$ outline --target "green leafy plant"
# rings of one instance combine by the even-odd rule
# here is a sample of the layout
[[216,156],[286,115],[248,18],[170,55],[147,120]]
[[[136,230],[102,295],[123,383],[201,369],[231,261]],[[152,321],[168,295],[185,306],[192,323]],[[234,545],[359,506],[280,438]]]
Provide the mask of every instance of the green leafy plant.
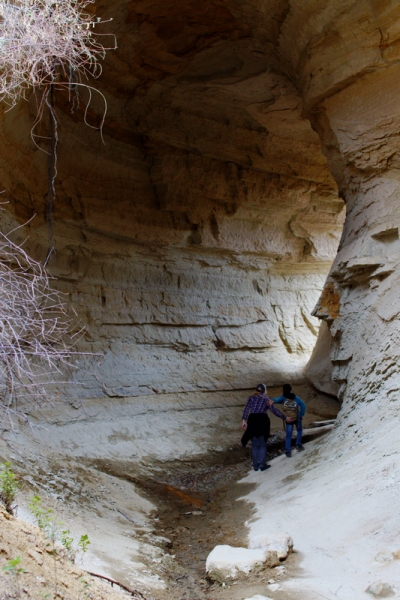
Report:
[[80,548],[83,553],[86,553],[89,545],[91,543],[87,534],[83,534],[85,535],[82,535],[78,543],[79,548]]
[[19,483],[15,474],[11,469],[11,465],[9,462],[5,462],[5,463],[1,465],[0,476],[0,500],[4,505],[8,513],[13,514],[15,509],[16,508],[12,506],[19,488]]
[[70,535],[70,530],[66,530],[61,532],[61,542],[67,553],[69,558],[73,562],[75,562],[77,554],[82,553],[82,555],[86,553],[90,544],[91,543],[87,534],[83,534],[75,546],[75,539]]
[[54,540],[56,527],[55,526],[55,518],[53,514],[53,510],[51,508],[47,508],[42,505],[42,501],[39,495],[33,495],[28,505],[28,506],[34,517],[37,525],[44,533],[49,539]]
[[19,556],[14,559],[9,560],[6,565],[1,569],[14,578],[15,596],[13,597],[20,598],[21,596],[20,576],[27,571],[24,568],[20,566],[22,560],[20,556]]
[[18,567],[22,561],[21,557],[19,556],[14,559],[9,560],[7,564],[3,567],[2,568],[3,571],[19,574],[23,573],[27,570],[21,567],[18,568]]
[[56,555],[56,544],[58,540],[66,551],[70,560],[74,563],[78,552],[85,553],[87,552],[90,541],[87,534],[82,534],[76,545],[69,529],[61,530],[62,523],[57,520],[52,509],[44,507],[40,496],[34,495],[31,499],[28,506],[34,517],[38,526],[52,543],[52,553]]
[[53,563],[54,567],[54,595],[57,596],[58,581],[56,555],[57,553],[56,544],[59,534],[61,523],[57,521],[52,509],[43,506],[40,496],[34,494],[28,506],[35,518],[37,524],[44,534],[51,542],[47,545],[52,547],[46,551],[53,555],[54,561]]
[[64,547],[69,554],[73,549],[73,545],[74,539],[70,534],[70,530],[63,530],[65,531],[61,531],[61,542]]

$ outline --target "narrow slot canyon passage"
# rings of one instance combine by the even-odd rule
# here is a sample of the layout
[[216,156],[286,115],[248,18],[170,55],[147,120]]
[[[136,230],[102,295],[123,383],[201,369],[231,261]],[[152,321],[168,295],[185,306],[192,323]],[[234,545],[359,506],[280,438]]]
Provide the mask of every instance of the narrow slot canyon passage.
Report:
[[[92,8],[98,18],[98,34],[115,33],[118,47],[107,53],[95,86],[108,103],[102,134],[103,97],[95,92],[87,105],[87,92],[54,85],[52,102],[57,128],[57,173],[51,225],[46,212],[49,194],[48,117],[40,122],[36,147],[30,134],[39,108],[34,90],[9,111],[3,102],[0,132],[0,189],[4,191],[1,230],[43,265],[46,260],[53,287],[62,292],[82,331],[73,368],[48,377],[49,400],[33,410],[25,397],[18,406],[26,418],[15,417],[16,406],[1,388],[0,462],[9,461],[24,484],[18,500],[20,517],[30,522],[29,496],[37,491],[77,538],[87,531],[91,540],[85,568],[113,578],[155,600],[287,600],[357,600],[370,597],[400,597],[399,459],[398,444],[400,338],[399,243],[400,9],[396,0],[245,0],[188,0],[96,0]],[[308,406],[304,424],[336,418],[334,427],[321,438],[307,441],[305,452],[282,456],[282,425],[274,416],[270,453],[276,455],[267,473],[251,472],[248,452],[240,449],[242,411],[248,395],[262,381],[272,397],[289,381]],[[289,535],[295,543],[275,588],[273,567],[212,584],[205,577],[205,560],[214,547],[223,544],[251,551],[257,537],[270,538]],[[1,567],[25,549],[5,539]],[[80,600],[79,586],[62,599]],[[38,560],[24,555],[29,572]],[[103,600],[105,593],[93,588],[93,599]],[[0,600],[7,578],[0,576]],[[47,578],[42,586],[56,595]]]

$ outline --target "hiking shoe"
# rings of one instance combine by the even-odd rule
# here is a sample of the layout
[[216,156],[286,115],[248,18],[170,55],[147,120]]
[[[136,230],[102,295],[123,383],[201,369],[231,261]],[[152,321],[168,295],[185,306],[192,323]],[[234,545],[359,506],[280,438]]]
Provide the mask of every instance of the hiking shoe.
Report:
[[259,471],[259,469],[258,468],[254,468],[254,471]]
[[291,452],[286,452],[286,457],[288,457],[288,458],[292,456]]
[[260,471],[264,471],[271,467],[271,465],[267,465],[262,467],[261,466]]
[[303,451],[305,449],[303,445],[299,444],[301,445],[297,445],[296,447],[297,451]]

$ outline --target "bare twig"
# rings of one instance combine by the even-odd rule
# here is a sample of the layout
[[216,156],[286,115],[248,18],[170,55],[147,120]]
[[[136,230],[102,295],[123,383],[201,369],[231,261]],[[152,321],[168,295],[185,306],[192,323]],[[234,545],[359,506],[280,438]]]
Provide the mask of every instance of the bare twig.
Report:
[[93,572],[87,571],[89,575],[99,578],[108,582],[113,586],[113,585],[117,585],[122,589],[126,591],[132,595],[132,596],[138,600],[143,599],[145,600],[145,596],[138,591],[137,590],[133,590],[127,586],[111,578]]
[[51,288],[49,276],[45,268],[29,256],[22,247],[12,242],[7,236],[0,232],[0,409],[5,415],[12,430],[16,420],[27,421],[27,413],[43,406],[48,400],[46,390],[60,375],[65,369],[72,366],[72,359],[83,354],[75,351],[75,346],[83,330],[74,331],[72,320],[68,313],[66,297],[60,292]]

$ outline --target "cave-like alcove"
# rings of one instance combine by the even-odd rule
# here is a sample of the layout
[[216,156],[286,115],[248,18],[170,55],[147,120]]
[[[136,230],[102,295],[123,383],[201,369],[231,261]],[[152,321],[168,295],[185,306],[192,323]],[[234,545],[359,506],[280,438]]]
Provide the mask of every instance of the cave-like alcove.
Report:
[[[98,9],[102,17],[114,16],[113,30],[118,32],[118,49],[107,55],[102,76],[96,84],[109,103],[102,135],[84,125],[85,92],[77,109],[62,90],[55,93],[58,130],[56,197],[54,204],[54,251],[48,267],[70,299],[87,331],[82,349],[105,354],[99,368],[86,364],[74,377],[81,385],[70,390],[72,395],[91,397],[107,395],[131,397],[157,393],[251,388],[257,380],[273,384],[301,380],[318,333],[319,321],[311,315],[336,252],[344,218],[344,206],[321,149],[320,139],[302,113],[303,107],[297,88],[285,73],[277,45],[283,11],[277,5],[275,18],[255,21],[255,6],[240,7],[219,2],[181,4],[174,2],[145,5],[123,2]],[[4,116],[1,180],[13,213],[21,223],[37,214],[30,226],[30,244],[36,257],[45,258],[49,234],[44,221],[47,187],[47,156],[34,148],[29,132],[36,108],[34,96]],[[98,125],[102,109],[101,98],[95,95],[86,117],[91,125]]]

